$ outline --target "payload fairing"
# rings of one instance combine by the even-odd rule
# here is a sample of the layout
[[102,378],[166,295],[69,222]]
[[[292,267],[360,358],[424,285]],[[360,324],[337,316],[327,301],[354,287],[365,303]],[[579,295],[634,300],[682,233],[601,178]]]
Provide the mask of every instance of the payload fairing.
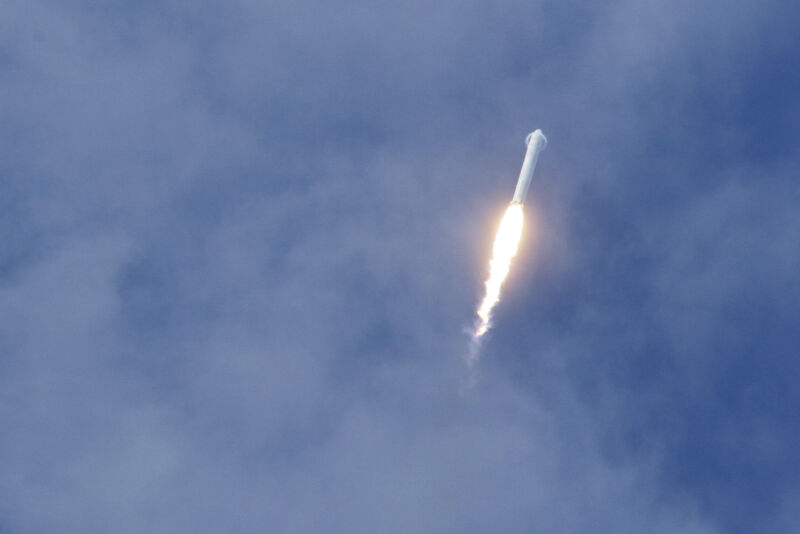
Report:
[[537,129],[526,137],[527,150],[513,197],[512,203],[524,203],[530,184],[532,180],[535,168],[540,152],[544,149],[547,144],[547,140],[541,130]]

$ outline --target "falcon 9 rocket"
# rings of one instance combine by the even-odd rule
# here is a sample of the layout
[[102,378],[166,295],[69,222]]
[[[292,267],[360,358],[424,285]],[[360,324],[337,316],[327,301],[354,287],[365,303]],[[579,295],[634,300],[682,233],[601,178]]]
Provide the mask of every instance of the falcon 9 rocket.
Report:
[[523,204],[532,180],[535,168],[540,152],[544,149],[547,144],[547,140],[541,130],[537,129],[526,137],[527,150],[513,197],[512,203]]

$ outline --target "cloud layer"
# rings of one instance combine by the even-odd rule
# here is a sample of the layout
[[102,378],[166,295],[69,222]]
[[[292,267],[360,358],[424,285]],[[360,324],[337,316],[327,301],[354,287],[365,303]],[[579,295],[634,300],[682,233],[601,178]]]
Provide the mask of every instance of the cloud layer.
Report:
[[[785,532],[797,527],[797,377],[796,346],[800,220],[796,213],[797,107],[791,94],[797,12],[774,2],[745,2],[734,10],[722,3],[547,2],[374,5],[363,3],[170,2],[26,2],[4,6],[0,51],[2,222],[0,226],[0,422],[6,430],[0,444],[0,531],[161,532]],[[512,193],[526,133],[538,126],[548,134],[523,244],[474,388],[465,391],[464,326],[471,323],[497,218]]]

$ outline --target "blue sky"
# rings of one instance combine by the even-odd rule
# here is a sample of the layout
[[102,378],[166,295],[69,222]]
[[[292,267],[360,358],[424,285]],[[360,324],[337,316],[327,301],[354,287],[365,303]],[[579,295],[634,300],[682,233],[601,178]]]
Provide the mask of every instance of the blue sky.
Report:
[[[800,401],[800,284],[800,188],[798,183],[800,11],[785,2],[569,1],[427,3],[195,1],[89,2],[7,1],[0,9],[0,449],[0,533],[77,532],[306,532],[713,533],[790,532],[800,529]],[[530,195],[526,230],[471,389],[463,360],[497,222],[512,194],[528,132],[539,127],[549,136]]]

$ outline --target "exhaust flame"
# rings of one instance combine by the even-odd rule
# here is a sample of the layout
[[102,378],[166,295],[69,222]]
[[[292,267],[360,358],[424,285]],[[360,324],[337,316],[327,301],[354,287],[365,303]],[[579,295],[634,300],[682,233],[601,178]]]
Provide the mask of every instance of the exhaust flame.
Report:
[[509,272],[512,260],[516,255],[522,231],[524,217],[522,203],[513,203],[507,209],[497,232],[493,247],[493,254],[490,264],[490,275],[485,283],[486,294],[477,311],[479,319],[473,335],[473,341],[477,344],[478,340],[488,331],[491,325],[491,317],[492,311],[500,298],[501,287]]

